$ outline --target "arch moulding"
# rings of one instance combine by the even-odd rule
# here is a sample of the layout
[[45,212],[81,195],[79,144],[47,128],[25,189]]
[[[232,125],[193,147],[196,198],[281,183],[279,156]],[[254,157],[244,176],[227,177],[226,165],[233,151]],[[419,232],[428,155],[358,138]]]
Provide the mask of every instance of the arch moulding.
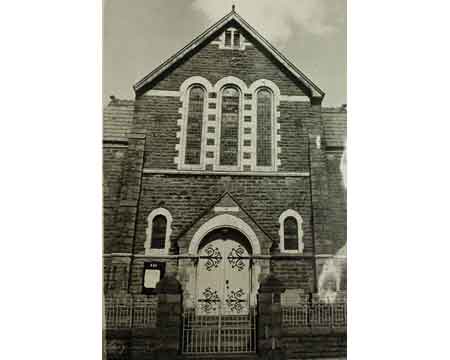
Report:
[[245,235],[249,241],[251,245],[253,254],[256,255],[260,254],[261,252],[260,244],[256,235],[252,228],[245,222],[241,219],[235,216],[228,214],[222,214],[214,217],[209,220],[205,223],[197,230],[193,236],[189,246],[189,254],[194,255],[198,254],[198,249],[201,241],[208,233],[212,231],[223,227],[227,227],[232,228],[239,231]]

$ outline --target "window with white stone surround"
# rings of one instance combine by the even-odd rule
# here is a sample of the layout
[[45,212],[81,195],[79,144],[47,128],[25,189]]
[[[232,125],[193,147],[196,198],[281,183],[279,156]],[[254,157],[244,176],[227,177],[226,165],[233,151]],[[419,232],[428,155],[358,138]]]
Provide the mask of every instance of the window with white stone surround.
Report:
[[221,96],[220,101],[221,105],[220,114],[220,126],[219,131],[220,135],[219,140],[219,166],[238,167],[239,161],[239,147],[240,136],[239,132],[240,128],[240,106],[241,100],[240,91],[236,87],[227,85],[221,92]]
[[241,79],[231,76],[220,79],[214,86],[206,78],[195,76],[185,80],[180,89],[180,100],[182,104],[178,121],[179,129],[177,133],[178,143],[176,147],[178,155],[174,160],[180,170],[233,171],[256,172],[260,171],[269,172],[276,171],[281,164],[278,155],[281,151],[280,147],[279,120],[280,114],[278,110],[280,102],[280,92],[276,84],[269,80],[261,79],[253,82],[249,88]]
[[279,229],[280,243],[280,251],[284,253],[302,253],[304,248],[303,239],[303,231],[302,226],[303,220],[299,213],[292,209],[288,209],[281,214],[279,218],[280,230]]
[[194,85],[189,90],[187,115],[185,139],[185,154],[184,163],[187,165],[200,165],[201,161],[202,136],[203,132],[203,121],[205,109],[205,90],[200,85]]
[[273,96],[271,91],[267,88],[262,88],[258,90],[256,95],[257,99],[256,103],[257,105],[257,138],[256,161],[257,166],[271,167],[273,162],[272,156],[273,140],[273,128],[272,130],[273,125],[272,121],[273,115]]
[[244,38],[238,29],[231,27],[227,29],[226,29],[222,35],[219,38],[218,42],[221,49],[228,49],[243,50],[245,49]]
[[157,208],[150,213],[147,219],[146,240],[144,244],[145,254],[148,255],[165,255],[169,253],[170,245],[170,241],[172,217],[170,213],[167,209],[163,208]]

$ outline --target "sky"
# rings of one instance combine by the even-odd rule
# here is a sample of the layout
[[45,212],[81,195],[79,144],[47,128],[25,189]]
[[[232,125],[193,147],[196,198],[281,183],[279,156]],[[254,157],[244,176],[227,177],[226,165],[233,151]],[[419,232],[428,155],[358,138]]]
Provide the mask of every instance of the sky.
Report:
[[236,4],[236,11],[326,93],[323,106],[339,106],[346,103],[346,0],[158,0],[104,0],[103,27],[103,100],[105,104],[111,95],[123,99],[134,99],[133,85],[231,10],[232,3]]

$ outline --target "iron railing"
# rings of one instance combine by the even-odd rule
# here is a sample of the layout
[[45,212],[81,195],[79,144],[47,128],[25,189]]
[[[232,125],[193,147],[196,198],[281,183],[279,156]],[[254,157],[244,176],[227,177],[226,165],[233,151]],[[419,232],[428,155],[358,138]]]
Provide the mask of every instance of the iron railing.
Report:
[[347,323],[346,308],[346,302],[329,304],[325,303],[307,303],[285,306],[282,307],[282,323],[284,328],[345,328]]
[[126,301],[121,300],[105,299],[105,323],[107,329],[139,328],[152,328],[156,327],[156,322],[157,312],[155,303]]
[[183,314],[183,327],[182,352],[186,354],[236,353],[252,353],[256,351],[256,308],[251,308],[248,314],[242,315],[225,315],[221,314],[213,315],[198,315],[194,309],[186,310]]

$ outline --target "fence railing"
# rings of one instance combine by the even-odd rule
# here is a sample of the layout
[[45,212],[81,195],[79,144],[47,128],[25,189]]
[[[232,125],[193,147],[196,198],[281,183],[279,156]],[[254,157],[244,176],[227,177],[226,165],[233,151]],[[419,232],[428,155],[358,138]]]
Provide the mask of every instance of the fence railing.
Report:
[[331,304],[321,303],[308,303],[293,305],[284,305],[282,308],[282,323],[284,328],[345,328],[347,323],[346,308],[346,302],[336,303]]
[[224,353],[252,353],[256,351],[256,309],[252,307],[246,315],[222,315],[219,310],[218,314],[213,316],[196,314],[194,309],[187,310],[183,313],[182,352],[186,354],[201,354]]
[[105,321],[107,329],[139,328],[152,328],[156,327],[156,322],[157,312],[156,305],[153,303],[139,302],[105,299]]

